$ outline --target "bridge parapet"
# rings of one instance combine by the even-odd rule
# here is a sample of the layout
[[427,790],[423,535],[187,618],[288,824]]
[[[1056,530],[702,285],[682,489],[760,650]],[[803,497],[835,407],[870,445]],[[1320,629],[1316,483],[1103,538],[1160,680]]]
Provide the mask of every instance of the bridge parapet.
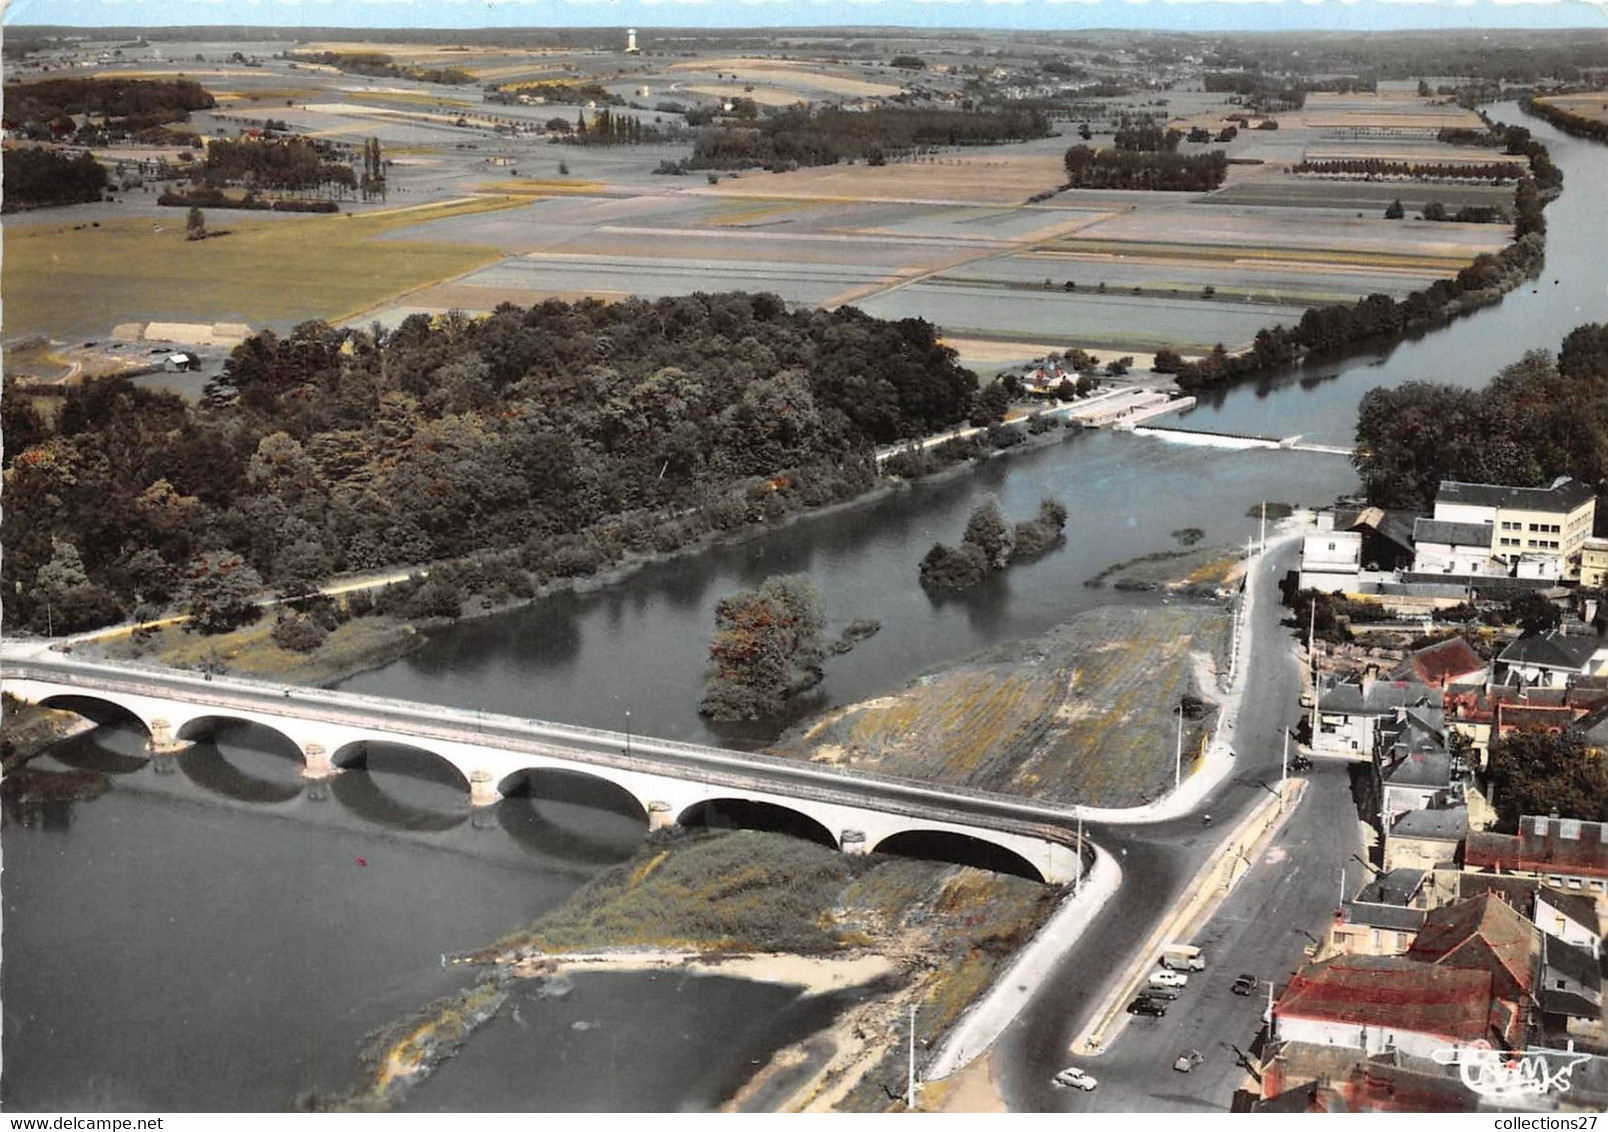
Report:
[[7,689],[35,702],[69,696],[102,698],[131,712],[151,731],[153,750],[180,741],[187,726],[206,727],[209,720],[238,719],[274,729],[293,743],[304,759],[306,778],[318,782],[340,773],[340,750],[365,742],[402,744],[440,757],[459,773],[470,805],[480,812],[500,801],[499,785],[524,771],[557,770],[584,773],[616,784],[640,804],[650,830],[673,824],[693,806],[725,798],[787,808],[812,819],[847,853],[874,852],[891,838],[927,832],[988,843],[1015,855],[1049,882],[1065,883],[1079,874],[1078,854],[1073,850],[1076,810],[986,792],[918,782],[639,735],[317,689],[291,688],[235,678],[206,679],[187,673],[54,656],[17,656],[0,644]]

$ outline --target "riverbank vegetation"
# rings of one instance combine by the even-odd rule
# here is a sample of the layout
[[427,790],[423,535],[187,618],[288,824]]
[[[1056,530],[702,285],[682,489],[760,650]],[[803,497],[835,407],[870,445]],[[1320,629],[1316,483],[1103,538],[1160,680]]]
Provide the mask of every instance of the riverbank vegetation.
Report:
[[87,151],[72,158],[47,147],[6,147],[3,152],[4,199],[0,204],[0,212],[11,212],[31,208],[91,202],[101,200],[108,181],[105,169]]
[[1387,507],[1428,507],[1442,479],[1521,486],[1542,486],[1558,476],[1572,476],[1601,493],[1608,487],[1608,435],[1601,423],[1608,420],[1608,324],[1591,324],[1578,327],[1565,338],[1556,357],[1537,350],[1502,370],[1483,390],[1424,382],[1371,390],[1359,404],[1354,462],[1370,502]]
[[478,555],[476,568],[520,575],[505,585],[526,591],[548,579],[590,574],[630,552],[667,552],[701,537],[858,495],[874,482],[873,445],[940,430],[966,419],[978,383],[924,321],[882,322],[852,309],[790,312],[775,296],[731,294],[613,304],[547,302],[526,311],[507,305],[485,319],[411,317],[390,335],[304,324],[284,338],[264,333],[238,346],[202,406],[111,378],[68,389],[53,420],[25,412],[27,401],[8,397],[4,583],[17,597],[5,606],[8,626],[44,629],[55,614],[38,591],[39,572],[69,548],[94,595],[75,628],[89,628],[178,595],[182,576],[208,554],[234,555],[272,588],[302,594],[331,574]]
[[1514,196],[1514,242],[1493,255],[1485,252],[1451,278],[1436,280],[1427,288],[1397,300],[1386,294],[1371,294],[1350,305],[1319,306],[1308,309],[1295,327],[1278,326],[1258,331],[1249,351],[1231,355],[1220,345],[1200,360],[1182,363],[1175,372],[1179,387],[1187,391],[1199,390],[1305,359],[1337,354],[1366,342],[1395,338],[1439,325],[1461,314],[1495,302],[1540,270],[1544,258],[1546,223],[1542,208],[1562,185],[1562,175],[1544,148],[1525,128],[1491,123],[1490,132],[1510,154],[1526,156],[1530,174],[1518,180]]
[[4,122],[14,136],[47,141],[71,140],[83,145],[98,145],[130,138],[161,143],[173,140],[163,127],[188,121],[191,112],[215,107],[215,99],[198,83],[187,79],[58,78],[20,84],[7,84]]
[[[1544,120],[1566,133],[1600,142],[1608,142],[1608,92],[1598,91],[1590,96],[1591,101],[1600,103],[1600,108],[1591,113],[1584,113],[1563,101],[1547,97],[1522,97],[1520,107],[1526,112]],[[1586,96],[1576,96],[1576,105],[1585,101]]]

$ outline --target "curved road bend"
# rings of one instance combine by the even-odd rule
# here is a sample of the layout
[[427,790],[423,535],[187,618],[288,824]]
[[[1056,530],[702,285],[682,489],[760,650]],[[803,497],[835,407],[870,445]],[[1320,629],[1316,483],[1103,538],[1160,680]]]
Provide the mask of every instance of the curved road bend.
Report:
[[[1194,815],[1150,826],[1090,825],[1091,834],[1125,869],[1122,887],[992,1049],[994,1071],[1009,1111],[1226,1111],[1243,1073],[1228,1042],[1245,1051],[1255,1037],[1267,999],[1265,982],[1258,996],[1234,997],[1228,987],[1239,972],[1284,981],[1312,940],[1300,930],[1319,935],[1337,903],[1341,871],[1349,866],[1347,888],[1360,888],[1362,868],[1348,857],[1361,849],[1346,765],[1321,760],[1311,773],[1306,798],[1194,941],[1205,947],[1209,968],[1196,974],[1164,1018],[1131,1017],[1102,1057],[1072,1059],[1067,1050],[1111,989],[1111,981],[1184,895],[1187,884],[1232,828],[1279,779],[1284,731],[1299,719],[1300,675],[1290,628],[1280,624],[1287,611],[1277,601],[1277,581],[1297,562],[1299,540],[1269,553],[1258,565],[1246,699],[1230,741],[1237,755],[1235,772],[1209,796],[1203,808],[1217,819],[1209,829]],[[1054,1072],[1075,1061],[1101,1082],[1092,1094],[1051,1086]],[[1180,1051],[1198,1049],[1207,1060],[1187,1076],[1170,1068]]]

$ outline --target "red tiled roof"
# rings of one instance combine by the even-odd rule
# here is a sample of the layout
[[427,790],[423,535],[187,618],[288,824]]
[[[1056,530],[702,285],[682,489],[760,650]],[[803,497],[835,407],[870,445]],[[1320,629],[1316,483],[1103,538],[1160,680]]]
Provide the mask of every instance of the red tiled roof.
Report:
[[1534,833],[1534,817],[1526,816],[1520,821],[1520,834],[1515,836],[1483,832],[1470,833],[1465,843],[1464,858],[1466,867],[1510,871],[1608,878],[1608,844],[1603,843],[1601,823],[1581,822],[1578,838],[1568,839],[1559,837],[1559,821],[1548,820],[1545,834]]
[[1412,652],[1397,670],[1397,674],[1412,677],[1425,684],[1443,687],[1453,679],[1484,670],[1486,664],[1462,636],[1456,636]]
[[1383,1027],[1442,1036],[1461,1043],[1488,1037],[1493,1023],[1492,977],[1489,971],[1446,966],[1395,957],[1346,955],[1310,965],[1292,977],[1274,1011],[1278,1017],[1313,1019],[1349,1025]]
[[1540,953],[1539,931],[1518,911],[1494,893],[1489,893],[1430,911],[1407,953],[1408,958],[1441,965],[1490,971],[1495,992],[1505,999],[1529,998],[1533,990]]

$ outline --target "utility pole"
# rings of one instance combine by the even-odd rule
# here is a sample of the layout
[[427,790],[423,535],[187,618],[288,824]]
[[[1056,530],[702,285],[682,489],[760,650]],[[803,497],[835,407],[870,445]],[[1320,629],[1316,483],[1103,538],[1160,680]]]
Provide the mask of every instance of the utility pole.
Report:
[[1320,686],[1319,685],[1319,669],[1315,645],[1315,597],[1309,600],[1309,636],[1308,643],[1312,690],[1312,704],[1310,728],[1310,746],[1315,749],[1318,731]]
[[631,754],[631,714],[629,710],[624,711],[626,734],[626,741],[625,754],[628,758]]
[[1265,529],[1266,517],[1266,503],[1264,499],[1261,504],[1261,509],[1259,531],[1259,551],[1265,553],[1266,549]]
[[1279,797],[1279,809],[1282,814],[1285,803],[1288,767],[1289,732],[1287,728],[1284,733],[1283,752],[1281,758],[1281,773]]
[[1078,894],[1084,869],[1083,858],[1084,841],[1083,830],[1083,819],[1080,809],[1078,817],[1076,849],[1077,855],[1077,870],[1074,876],[1073,887],[1073,894],[1075,898]]
[[906,1106],[908,1111],[915,1111],[916,1105],[916,1081],[914,1052],[915,1046],[915,1018],[916,1008],[915,1004],[911,1002],[909,1012],[908,1074],[907,1083]]
[[1177,735],[1175,757],[1175,792],[1179,789],[1181,785],[1182,721],[1183,715],[1181,704],[1176,710],[1178,716]]

